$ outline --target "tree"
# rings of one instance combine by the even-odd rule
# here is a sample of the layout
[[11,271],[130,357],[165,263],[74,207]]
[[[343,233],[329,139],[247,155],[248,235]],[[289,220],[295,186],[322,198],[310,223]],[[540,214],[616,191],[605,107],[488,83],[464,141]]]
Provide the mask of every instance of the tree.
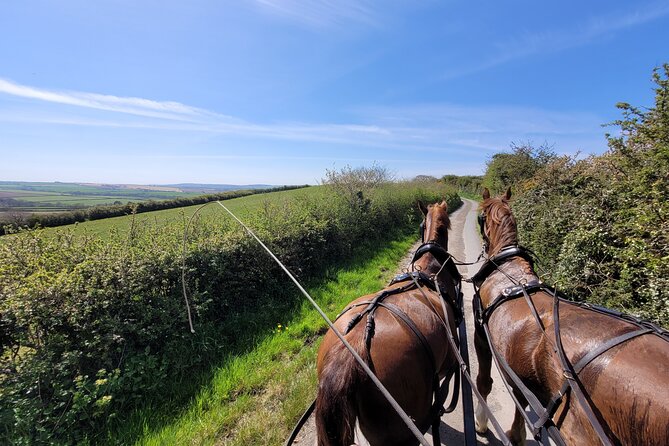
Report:
[[535,148],[529,143],[525,143],[519,146],[512,142],[511,147],[512,153],[498,153],[492,156],[488,162],[486,172],[484,176],[483,185],[488,188],[494,193],[499,193],[512,186],[516,187],[520,183],[531,178],[540,169],[557,157],[551,148],[545,145]]
[[352,168],[348,165],[338,170],[326,170],[326,176],[322,181],[324,185],[329,185],[337,194],[341,196],[354,208],[366,208],[370,202],[366,197],[369,191],[389,182],[393,181],[393,175],[385,168],[375,163],[368,167],[362,167]]

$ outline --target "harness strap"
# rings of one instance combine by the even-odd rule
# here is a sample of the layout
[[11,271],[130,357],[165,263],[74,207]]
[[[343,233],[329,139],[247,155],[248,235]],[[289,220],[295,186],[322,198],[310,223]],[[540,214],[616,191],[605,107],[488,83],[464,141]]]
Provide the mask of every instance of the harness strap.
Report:
[[[463,319],[459,327],[462,334],[464,335],[460,342],[465,342],[459,346],[448,324],[445,324],[448,334],[448,340],[457,358],[460,369],[460,373],[465,377],[468,384],[467,388],[476,396],[498,436],[504,446],[511,446],[511,442],[495,416],[476,386],[469,372],[468,353],[466,345],[466,332]],[[463,410],[465,419],[470,421],[468,430],[467,422],[465,421],[465,444],[476,444],[476,435],[473,423],[473,404],[470,399],[467,405],[464,402],[467,398],[463,391]],[[442,309],[446,315],[445,303],[442,298]],[[476,295],[475,293],[474,306],[477,304]],[[460,298],[462,298],[460,291],[459,293]]]
[[559,305],[560,299],[554,294],[553,318],[557,352],[563,367],[566,380],[580,404],[583,410],[599,438],[603,446],[612,446],[611,442],[598,418],[594,413],[581,387],[581,384],[578,378],[566,356],[562,343],[559,327]]
[[[533,280],[525,284],[507,288],[491,302],[489,306],[481,310],[481,319],[485,321],[489,320],[490,316],[497,307],[509,300],[514,299],[522,295],[544,288],[543,283],[539,280]],[[478,290],[476,290],[476,294],[478,294]]]
[[[492,344],[488,325],[486,322],[483,327],[494,360],[499,370],[503,372],[504,376],[510,378],[526,400],[531,410],[534,414],[542,423],[533,423],[523,409],[524,407],[516,397],[507,380],[502,380],[524,419],[527,425],[531,428],[534,438],[540,439],[541,431],[547,423],[553,423],[546,410],[536,397],[513,370],[503,356],[499,354]],[[564,445],[565,443],[558,430],[549,432],[552,439],[559,445]]]
[[443,264],[445,263],[445,267],[455,282],[461,282],[461,275],[450,253],[440,245],[434,241],[429,241],[422,244],[416,251],[410,263],[414,263],[425,254],[430,253],[439,262]]
[[514,257],[520,257],[528,261],[532,267],[534,267],[535,255],[528,249],[521,246],[512,245],[502,249],[499,253],[489,259],[484,263],[476,274],[469,279],[476,285],[479,286],[503,263]]
[[418,284],[425,286],[435,291],[436,291],[435,285],[428,275],[421,271],[412,271],[396,275],[389,283],[389,286],[399,283],[415,279],[416,277]]
[[388,296],[405,292],[413,288],[411,284],[404,286],[389,290],[385,290],[380,293],[371,300],[356,303],[350,305],[340,312],[334,320],[337,320],[351,309],[358,306],[367,305],[367,308],[361,312],[355,315],[346,328],[345,333],[349,332],[365,314],[373,310],[378,304],[378,302],[384,299]]
[[[446,329],[448,338],[454,353],[457,357],[459,352],[463,346],[461,339],[457,341],[448,324],[448,311],[446,307],[446,302],[439,286],[438,282],[435,277],[434,282],[438,295],[441,296],[440,301],[443,314],[443,324]],[[456,324],[461,327],[464,322],[464,316],[462,313],[462,301],[461,282],[455,288],[456,295],[458,296],[458,302],[452,308],[456,314]],[[442,410],[445,413],[451,413],[457,405],[459,395],[460,373],[454,373],[454,392],[449,406]],[[448,393],[448,386],[446,385],[446,392],[438,407],[436,404],[439,399],[435,398],[435,408],[442,409]],[[463,390],[463,400],[466,398]]]
[[629,332],[611,339],[599,346],[594,350],[591,351],[578,361],[573,367],[575,373],[578,374],[593,360],[610,349],[618,345],[639,336],[654,332],[650,327]]
[[[449,382],[445,380],[441,386],[439,384],[438,371],[434,354],[426,338],[407,314],[394,304],[382,302],[379,302],[379,306],[385,308],[401,319],[413,332],[422,344],[427,355],[431,363],[433,372],[433,387],[432,392],[434,396],[434,401],[430,411],[428,418],[433,420],[431,424],[433,437],[434,446],[441,444],[439,432],[440,414],[444,403],[448,395]],[[452,411],[457,403],[457,393],[459,382],[459,374],[454,373],[454,395],[449,409]],[[428,425],[423,428],[427,429]]]

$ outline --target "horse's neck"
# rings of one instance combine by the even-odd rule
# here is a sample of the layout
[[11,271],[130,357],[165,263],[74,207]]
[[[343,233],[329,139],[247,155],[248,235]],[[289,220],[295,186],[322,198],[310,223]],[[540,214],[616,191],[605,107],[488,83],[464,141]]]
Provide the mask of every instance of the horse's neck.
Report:
[[514,258],[502,264],[485,280],[480,289],[480,294],[484,307],[487,307],[491,301],[501,294],[504,289],[514,286],[520,283],[527,283],[538,278],[531,266],[525,259],[519,258]]

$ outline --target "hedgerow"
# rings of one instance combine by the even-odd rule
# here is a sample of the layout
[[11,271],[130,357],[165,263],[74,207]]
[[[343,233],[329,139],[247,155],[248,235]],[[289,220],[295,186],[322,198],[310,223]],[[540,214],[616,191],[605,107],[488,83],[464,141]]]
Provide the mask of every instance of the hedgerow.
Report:
[[546,271],[552,273],[550,278],[575,298],[601,304],[639,315],[669,327],[669,155],[669,65],[665,64],[662,70],[656,70],[653,77],[656,83],[655,107],[643,110],[624,103],[618,104],[624,117],[614,123],[621,130],[617,136],[608,136],[609,149],[605,154],[581,160],[564,157],[553,160],[526,182],[518,185],[521,189],[514,204],[521,240],[538,254]]
[[[18,445],[96,443],[104,439],[105,425],[121,422],[121,416],[147,400],[168,402],[180,399],[179,388],[222,356],[248,347],[273,328],[275,320],[297,305],[298,295],[277,266],[231,221],[204,221],[193,221],[185,252],[186,277],[196,333],[190,334],[181,289],[182,240],[185,222],[163,226],[133,225],[128,233],[115,231],[108,240],[76,235],[65,229],[46,237],[41,230],[24,230],[2,239],[0,246],[0,443]],[[304,195],[287,202],[268,202],[248,223],[302,281],[326,273],[329,267],[346,258],[362,243],[384,242],[392,232],[415,230],[418,217],[416,199],[432,201],[446,197],[452,210],[461,201],[453,191],[437,184],[386,183],[370,187],[361,186],[353,201],[334,186],[318,197]]]

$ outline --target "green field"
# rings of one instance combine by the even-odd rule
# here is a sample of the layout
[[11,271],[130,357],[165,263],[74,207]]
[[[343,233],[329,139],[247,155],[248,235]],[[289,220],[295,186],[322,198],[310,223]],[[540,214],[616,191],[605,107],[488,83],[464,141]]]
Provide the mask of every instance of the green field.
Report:
[[[88,234],[105,239],[110,235],[112,230],[126,232],[134,225],[144,225],[149,224],[157,226],[165,226],[175,223],[183,222],[190,218],[202,205],[195,205],[186,207],[149,212],[145,213],[84,222],[55,228],[48,228],[44,230],[53,233],[67,229],[71,229],[78,235]],[[323,194],[321,187],[309,187],[309,188],[281,191],[258,194],[227,200],[224,203],[231,211],[241,218],[257,212],[263,207],[267,207],[270,203],[274,206],[280,206],[301,197],[316,197]],[[203,208],[198,214],[203,220],[213,221],[217,219],[223,219],[228,222],[230,217],[221,206],[213,203]]]
[[[4,209],[4,212],[15,212],[34,213],[64,211],[86,207],[152,200],[161,200],[196,196],[202,194],[197,192],[180,192],[176,190],[158,190],[144,189],[122,185],[93,185],[69,183],[27,182],[2,182],[0,184],[0,210]],[[8,201],[2,202],[3,198],[16,201]]]

